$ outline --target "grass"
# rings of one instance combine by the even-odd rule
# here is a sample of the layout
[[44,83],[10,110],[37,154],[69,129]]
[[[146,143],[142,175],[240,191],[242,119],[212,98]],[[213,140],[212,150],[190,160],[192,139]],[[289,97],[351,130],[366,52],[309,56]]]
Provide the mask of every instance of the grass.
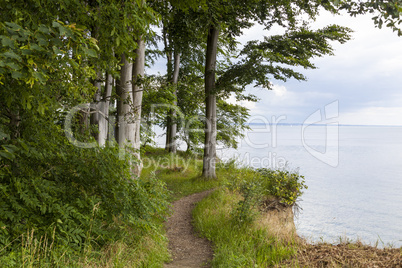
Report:
[[171,201],[176,200],[191,194],[214,188],[216,189],[213,193],[198,204],[193,212],[194,225],[201,235],[213,242],[214,248],[214,258],[212,262],[212,267],[268,267],[290,258],[296,254],[297,250],[294,245],[293,237],[278,236],[273,230],[280,229],[276,226],[269,229],[265,223],[267,214],[259,213],[256,208],[247,209],[245,213],[250,215],[252,222],[245,224],[239,224],[236,212],[239,206],[239,202],[244,199],[240,193],[241,184],[246,181],[252,181],[258,174],[255,170],[237,168],[233,162],[217,164],[217,179],[205,179],[201,177],[202,160],[195,157],[191,157],[182,153],[176,155],[164,153],[160,150],[151,149],[147,156],[149,162],[143,170],[143,176],[149,176],[154,172],[159,179],[164,181],[172,193]]
[[231,192],[226,189],[218,189],[198,204],[193,213],[195,226],[205,237],[213,242],[214,246],[214,258],[212,264],[213,267],[267,267],[275,264],[294,255],[296,251],[292,243],[285,242],[270,234],[268,229],[253,222],[252,224],[240,225],[234,220],[232,212],[241,198],[238,194]]
[[[332,245],[327,243],[309,244],[298,238],[295,232],[291,208],[265,211],[258,206],[258,200],[252,196],[253,185],[258,184],[260,173],[246,168],[237,168],[233,162],[217,164],[217,179],[205,179],[201,177],[202,162],[200,158],[180,152],[176,154],[166,154],[163,149],[148,148],[143,157],[144,165],[142,177],[155,176],[166,183],[166,187],[170,190],[169,201],[174,201],[188,195],[214,188],[217,189],[198,204],[193,212],[194,226],[202,236],[212,241],[214,252],[212,267],[353,267],[402,267],[402,249],[381,249],[347,241],[338,245]],[[154,224],[155,228],[139,233],[135,230],[125,230],[124,238],[100,248],[88,244],[82,252],[74,252],[54,243],[54,238],[48,237],[34,238],[34,230],[29,230],[21,240],[20,251],[5,256],[1,255],[3,249],[0,248],[0,263],[8,267],[161,267],[170,257],[167,247],[168,243],[163,222],[160,220]]]
[[[158,177],[166,182],[167,186],[172,192],[172,201],[184,196],[216,187],[214,192],[198,204],[193,212],[194,225],[201,235],[212,241],[214,249],[214,256],[211,267],[332,267],[402,267],[402,250],[389,248],[381,249],[364,245],[360,242],[342,241],[337,245],[326,243],[310,244],[299,238],[296,234],[291,208],[275,210],[263,211],[254,204],[250,204],[244,212],[251,217],[249,221],[239,222],[239,218],[243,219],[239,213],[239,207],[244,198],[241,192],[241,185],[245,182],[258,182],[259,173],[247,168],[236,168],[233,162],[217,164],[217,180],[205,180],[200,177],[202,164],[201,159],[191,158],[182,154],[177,155],[165,154],[160,151],[151,156],[158,165],[153,165],[151,170],[145,170],[144,174],[152,172],[156,172]],[[170,163],[164,166],[159,163]]]
[[170,256],[167,247],[167,240],[165,234],[163,223],[160,222],[155,229],[146,231],[148,232],[139,235],[133,230],[130,232],[125,232],[125,238],[100,248],[90,246],[86,247],[83,251],[75,252],[70,249],[54,242],[54,238],[42,237],[38,239],[34,237],[35,230],[30,230],[23,236],[19,251],[14,251],[7,255],[1,255],[1,251],[5,249],[0,249],[0,267],[80,267],[91,267],[95,268],[100,267],[108,268],[115,267],[162,267],[163,263],[169,260]]
[[152,172],[160,179],[164,181],[171,192],[171,201],[177,200],[185,196],[218,187],[223,184],[221,179],[205,179],[201,176],[202,164],[202,160],[196,156],[187,154],[183,152],[179,152],[178,154],[165,153],[163,149],[150,148],[145,154],[147,159],[144,163],[144,168],[142,172],[142,176],[151,176]]
[[291,238],[286,240],[274,235],[264,224],[264,215],[252,210],[257,214],[255,220],[249,224],[238,224],[235,212],[242,197],[233,181],[241,182],[253,179],[256,175],[255,171],[248,169],[241,169],[235,168],[234,163],[221,163],[217,165],[217,179],[205,179],[201,177],[202,161],[195,157],[186,156],[181,153],[177,155],[169,154],[153,149],[147,156],[152,165],[148,164],[143,171],[143,176],[148,176],[153,172],[166,183],[168,188],[172,191],[172,201],[191,194],[213,188],[217,189],[210,196],[200,202],[193,211],[194,223],[196,229],[214,244],[214,258],[212,263],[213,267],[264,267],[271,266],[296,254],[296,249]]

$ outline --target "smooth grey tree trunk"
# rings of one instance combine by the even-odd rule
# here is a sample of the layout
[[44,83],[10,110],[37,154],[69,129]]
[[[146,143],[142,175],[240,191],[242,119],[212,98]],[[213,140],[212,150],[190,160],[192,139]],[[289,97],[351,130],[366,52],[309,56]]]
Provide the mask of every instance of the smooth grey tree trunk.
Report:
[[[170,125],[168,125],[169,130],[168,131],[169,136],[168,145],[168,151],[172,153],[176,153],[177,151],[176,137],[177,133],[176,109],[172,109],[171,108],[169,117]],[[172,79],[172,84],[175,88],[173,93],[175,98],[173,104],[175,106],[177,106],[177,86],[179,77],[180,63],[180,53],[179,53],[175,51],[174,56],[174,67]]]
[[138,46],[135,51],[136,57],[133,66],[133,79],[132,92],[134,112],[134,139],[133,146],[135,151],[134,153],[140,163],[137,166],[134,170],[134,172],[138,177],[141,173],[142,165],[139,152],[141,143],[140,135],[141,125],[141,111],[143,92],[143,85],[139,83],[139,79],[144,78],[145,70],[145,40],[141,37],[137,42]]
[[109,130],[109,110],[111,94],[112,93],[113,81],[111,74],[106,74],[106,79],[105,90],[103,94],[102,100],[99,104],[100,115],[99,118],[99,139],[98,141],[100,146],[104,146],[106,143],[107,138],[108,140]]
[[204,149],[203,168],[202,176],[208,178],[216,178],[216,173],[215,169],[216,163],[216,137],[217,133],[216,118],[216,103],[215,80],[216,61],[219,30],[216,26],[211,26],[208,33],[207,48],[206,54],[205,77],[206,112],[205,133]]
[[121,64],[120,79],[117,85],[117,92],[118,96],[117,109],[117,141],[120,148],[125,148],[126,145],[134,146],[135,137],[135,128],[132,105],[133,107],[132,94],[132,76],[133,64],[129,62],[124,53],[121,57]]
[[[91,126],[95,126],[98,130],[99,128],[99,121],[101,116],[99,112],[100,112],[101,88],[102,83],[101,80],[102,73],[98,70],[96,80],[94,81],[94,85],[97,89],[97,90],[94,97],[94,101],[95,102],[91,103],[91,107],[90,122]],[[92,133],[95,139],[99,144],[99,130],[97,133]]]

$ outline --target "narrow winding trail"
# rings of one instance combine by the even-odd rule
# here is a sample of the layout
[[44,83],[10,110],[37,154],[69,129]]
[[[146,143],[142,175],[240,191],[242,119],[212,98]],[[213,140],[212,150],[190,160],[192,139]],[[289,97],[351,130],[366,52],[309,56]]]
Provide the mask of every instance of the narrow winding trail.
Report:
[[210,262],[212,259],[213,253],[211,243],[207,240],[198,236],[195,231],[191,223],[192,221],[192,211],[196,203],[200,201],[213,191],[211,190],[191,195],[174,202],[173,205],[174,213],[168,220],[166,225],[169,242],[169,249],[172,255],[173,260],[170,264],[165,264],[164,268],[191,268],[210,267]]

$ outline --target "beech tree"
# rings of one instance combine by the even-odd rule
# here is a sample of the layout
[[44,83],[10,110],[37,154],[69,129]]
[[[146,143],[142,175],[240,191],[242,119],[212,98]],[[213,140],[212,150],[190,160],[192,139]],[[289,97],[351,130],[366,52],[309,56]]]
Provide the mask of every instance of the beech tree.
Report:
[[[1,253],[11,252],[10,261],[15,264],[18,258],[14,254],[24,239],[27,229],[34,230],[31,234],[33,240],[47,241],[51,237],[55,252],[60,248],[67,255],[83,250],[85,244],[92,243],[98,247],[117,239],[116,233],[109,235],[107,231],[116,227],[114,219],[119,218],[119,228],[139,228],[138,221],[145,229],[149,218],[154,214],[153,202],[163,202],[163,198],[156,198],[155,193],[149,196],[146,187],[156,188],[152,182],[143,187],[140,182],[131,179],[130,167],[125,154],[121,158],[118,149],[111,146],[97,147],[92,136],[73,132],[80,127],[77,116],[71,116],[71,109],[77,105],[97,101],[101,95],[110,96],[111,76],[119,78],[118,61],[115,54],[122,55],[122,67],[128,67],[133,61],[138,38],[147,31],[152,12],[132,1],[46,1],[27,0],[14,2],[0,1],[0,160],[0,247],[5,250]],[[125,68],[120,80],[132,81],[131,68]],[[77,146],[76,140],[95,144],[91,150]],[[124,83],[124,93],[133,91]],[[88,233],[93,233],[95,238],[88,241]],[[95,207],[98,214],[91,218]],[[105,76],[109,82],[103,87]],[[63,128],[69,120],[70,128]]]
[[346,10],[351,16],[355,16],[361,14],[365,14],[369,13],[374,15],[372,19],[377,27],[381,29],[384,25],[390,28],[395,32],[397,32],[398,36],[402,36],[402,30],[400,26],[402,22],[402,1],[398,0],[389,0],[381,1],[377,0],[361,1],[343,0],[345,1],[334,1],[340,10]]
[[[246,86],[255,82],[260,86],[270,89],[272,78],[286,81],[286,79],[293,78],[300,80],[306,79],[303,75],[286,66],[301,66],[305,68],[315,68],[310,61],[313,57],[332,53],[328,40],[346,41],[349,37],[349,30],[345,28],[334,26],[318,31],[313,31],[307,28],[307,21],[302,21],[300,15],[304,15],[313,20],[321,7],[334,12],[335,8],[331,3],[323,1],[304,1],[296,2],[278,1],[274,2],[253,0],[255,1],[228,1],[224,3],[217,1],[207,1],[207,11],[203,13],[198,11],[198,16],[204,16],[205,28],[208,32],[205,69],[205,87],[206,117],[203,168],[203,176],[210,178],[217,177],[215,172],[217,127],[216,120],[216,95],[222,90],[244,90]],[[230,66],[222,73],[216,73],[217,57],[217,52],[219,48],[219,36],[223,35],[232,40],[232,45],[235,46],[235,37],[241,35],[243,29],[250,28],[254,21],[264,25],[266,30],[270,30],[274,24],[286,28],[286,33],[282,36],[267,37],[263,42],[250,42],[240,53],[240,61]],[[305,49],[306,45],[313,50]]]
[[[177,88],[180,81],[180,68],[182,60],[189,62],[193,59],[193,55],[198,53],[199,44],[203,42],[203,33],[199,29],[196,19],[185,9],[179,8],[166,2],[162,8],[161,14],[162,16],[162,36],[164,47],[164,52],[167,62],[167,73],[166,75],[168,83],[167,89],[172,91],[174,97],[172,103],[173,107],[177,107]],[[170,152],[175,153],[177,149],[176,143],[178,126],[177,127],[176,108],[171,108],[166,119],[166,144],[165,149]]]

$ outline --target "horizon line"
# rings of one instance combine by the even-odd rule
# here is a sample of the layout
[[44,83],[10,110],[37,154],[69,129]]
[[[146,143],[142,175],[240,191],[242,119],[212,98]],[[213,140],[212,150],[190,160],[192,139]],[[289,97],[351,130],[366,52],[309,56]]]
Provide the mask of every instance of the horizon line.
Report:
[[[357,124],[338,124],[338,126],[352,126],[371,127],[402,127],[402,125],[369,125],[361,124],[363,125]],[[276,123],[276,125],[286,125],[290,126],[294,125],[298,126],[300,125],[304,125],[304,123]],[[311,124],[307,124],[310,126],[333,126],[333,124],[326,124],[315,123]],[[274,125],[271,123],[246,123],[246,125]]]

